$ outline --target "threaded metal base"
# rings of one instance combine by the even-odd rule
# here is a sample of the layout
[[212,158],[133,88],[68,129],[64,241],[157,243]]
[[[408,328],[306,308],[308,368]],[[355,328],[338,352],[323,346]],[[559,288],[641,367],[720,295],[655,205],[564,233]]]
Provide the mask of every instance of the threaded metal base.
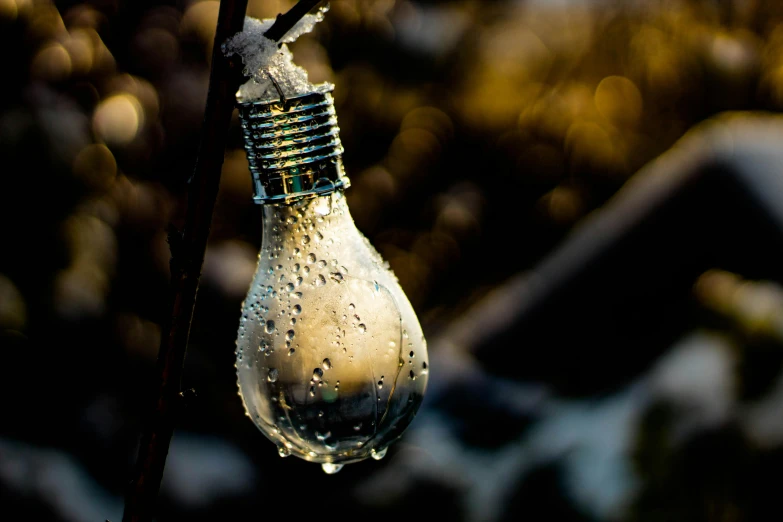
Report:
[[331,92],[334,86],[330,84],[322,84],[313,92],[283,100],[242,102],[238,104],[240,121],[243,129],[245,147],[254,184],[254,199],[258,204],[277,203],[288,203],[304,198],[326,194],[340,188],[347,188],[350,184],[342,166],[342,148]]

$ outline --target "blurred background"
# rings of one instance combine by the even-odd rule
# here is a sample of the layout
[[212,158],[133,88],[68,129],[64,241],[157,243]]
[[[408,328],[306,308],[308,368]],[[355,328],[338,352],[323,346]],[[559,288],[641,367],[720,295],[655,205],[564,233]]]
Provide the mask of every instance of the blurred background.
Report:
[[[347,198],[357,224],[390,263],[419,316],[431,346],[430,390],[417,419],[384,460],[352,464],[333,477],[297,458],[284,459],[245,416],[236,388],[234,346],[241,304],[251,280],[261,239],[261,210],[252,204],[250,177],[235,116],[192,331],[183,385],[198,393],[178,424],[166,468],[158,520],[208,521],[300,516],[347,520],[447,517],[453,521],[561,520],[568,521],[767,521],[783,515],[777,487],[783,452],[783,125],[775,114],[783,109],[783,3],[773,0],[333,0],[326,20],[292,46],[296,62],[309,71],[312,82],[333,81],[346,167],[353,183]],[[193,169],[204,106],[218,1],[0,0],[0,39],[4,71],[0,85],[0,154],[5,185],[0,191],[0,519],[118,522],[141,427],[151,398],[161,322],[168,313],[168,223],[181,224],[186,181]],[[249,0],[249,16],[271,18],[294,2]]]

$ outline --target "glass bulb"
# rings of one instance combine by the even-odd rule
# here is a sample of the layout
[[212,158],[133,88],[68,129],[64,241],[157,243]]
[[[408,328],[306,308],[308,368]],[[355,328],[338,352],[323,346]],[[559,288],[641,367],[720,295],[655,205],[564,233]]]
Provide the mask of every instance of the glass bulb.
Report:
[[354,224],[341,189],[328,194],[285,204],[264,205],[263,239],[257,270],[243,307],[236,349],[239,389],[248,415],[264,434],[278,445],[280,456],[294,455],[324,465],[324,470],[334,474],[343,464],[371,457],[382,458],[388,445],[402,434],[421,404],[428,380],[428,360],[425,340],[415,313],[392,271]]

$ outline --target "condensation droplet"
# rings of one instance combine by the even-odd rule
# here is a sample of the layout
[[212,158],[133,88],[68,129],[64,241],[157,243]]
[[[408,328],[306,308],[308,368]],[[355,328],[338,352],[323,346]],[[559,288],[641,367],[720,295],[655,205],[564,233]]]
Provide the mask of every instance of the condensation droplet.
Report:
[[326,284],[326,280],[324,276],[319,274],[315,281],[315,285],[318,287],[323,286]]
[[319,382],[321,379],[323,375],[323,370],[320,368],[315,368],[313,372],[313,376],[312,378],[314,382]]
[[278,370],[274,368],[270,368],[268,373],[267,378],[268,381],[273,383],[277,381],[278,379]]
[[322,363],[324,370],[328,370],[331,369],[331,362],[329,358],[325,358]]
[[267,334],[271,334],[275,332],[275,325],[274,321],[270,320],[268,320],[265,325],[265,331]]
[[343,464],[323,463],[322,468],[325,473],[330,475],[338,473],[343,467]]
[[292,309],[292,313],[293,315],[297,315],[301,314],[302,310],[302,308],[301,306],[297,304],[298,305],[294,305]]
[[310,253],[307,257],[307,262],[309,263],[313,263],[316,261],[316,257],[314,254]]
[[384,448],[378,451],[377,452],[374,448],[371,452],[371,457],[375,460],[379,460],[383,459],[386,455],[388,450],[388,448]]
[[278,446],[278,453],[281,458],[289,457],[291,453],[289,449],[284,446]]
[[285,336],[286,341],[290,341],[294,338],[295,334],[295,331],[293,330],[288,330]]
[[309,244],[311,240],[309,236],[310,235],[304,235],[301,240],[301,243],[304,245]]
[[365,333],[367,329],[365,323],[364,325],[363,323],[358,325],[358,329],[359,329],[361,333]]

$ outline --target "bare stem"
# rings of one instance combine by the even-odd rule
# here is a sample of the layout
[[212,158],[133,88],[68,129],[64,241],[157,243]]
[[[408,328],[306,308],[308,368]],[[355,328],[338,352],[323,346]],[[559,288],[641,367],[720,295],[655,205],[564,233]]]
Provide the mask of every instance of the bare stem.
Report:
[[[221,52],[221,44],[242,29],[248,0],[221,0],[212,58],[212,66],[201,139],[193,175],[189,183],[185,225],[183,233],[175,229],[168,234],[171,250],[171,314],[163,328],[157,363],[157,378],[158,395],[152,413],[140,442],[138,457],[127,492],[123,522],[151,522],[156,508],[161,481],[178,411],[183,401],[180,387],[195,302],[215,203],[217,196],[227,137],[237,89],[245,79],[236,57],[228,58]],[[268,38],[278,41],[309,11],[321,0],[301,0],[286,14],[280,15],[266,34]]]
[[323,0],[301,0],[291,8],[287,13],[279,15],[271,28],[263,35],[267,38],[277,42],[281,40],[289,30],[311,10]]

